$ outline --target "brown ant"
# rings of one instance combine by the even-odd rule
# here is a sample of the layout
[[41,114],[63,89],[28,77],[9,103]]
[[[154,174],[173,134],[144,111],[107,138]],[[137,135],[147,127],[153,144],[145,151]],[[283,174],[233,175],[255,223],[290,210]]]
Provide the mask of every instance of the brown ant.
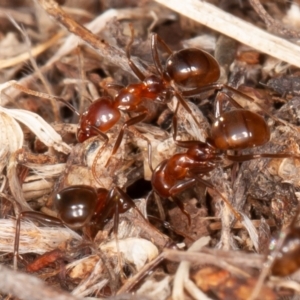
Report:
[[119,213],[123,213],[133,207],[144,219],[144,217],[136,206],[132,199],[120,188],[116,186],[109,190],[102,188],[96,189],[87,185],[74,185],[63,189],[54,195],[54,205],[58,213],[58,217],[54,217],[46,215],[40,212],[30,211],[21,212],[17,218],[14,248],[14,268],[17,268],[17,259],[19,251],[19,244],[21,219],[28,218],[39,221],[44,224],[59,226],[66,226],[72,229],[79,229],[85,227],[87,228],[87,233],[92,237],[96,234],[98,230],[102,229],[110,217],[114,216],[114,234],[117,235],[119,220]]
[[[195,122],[199,125],[190,108],[182,96],[183,95],[190,96],[204,91],[222,87],[224,86],[216,83],[220,75],[220,69],[216,60],[209,54],[199,49],[193,48],[184,49],[176,52],[172,51],[158,35],[154,34],[151,35],[151,45],[152,57],[158,74],[153,74],[146,76],[141,72],[131,59],[130,50],[133,43],[134,32],[131,25],[131,38],[126,48],[126,54],[129,65],[135,75],[139,78],[140,82],[129,85],[125,87],[113,84],[107,86],[118,91],[114,99],[108,96],[100,98],[92,103],[89,107],[80,117],[77,135],[78,141],[82,142],[91,137],[100,134],[107,140],[108,139],[105,133],[117,123],[121,117],[121,111],[129,113],[137,113],[138,115],[131,118],[123,124],[112,150],[111,155],[115,154],[121,143],[126,128],[145,120],[149,114],[149,110],[145,104],[144,100],[150,100],[162,104],[168,104],[174,95],[178,100],[173,119],[175,132],[176,120],[176,115],[180,103],[190,115],[191,114]],[[158,42],[162,45],[169,55],[164,68],[161,64],[158,53]],[[148,149],[149,161],[151,161],[151,145],[148,141],[149,148]],[[177,86],[187,88],[190,90],[179,90]]]
[[294,220],[288,228],[281,246],[276,256],[271,269],[272,274],[276,276],[288,276],[292,274],[300,268],[300,259],[299,255],[300,249],[300,228],[296,226],[295,222]]
[[[151,49],[153,61],[158,74],[144,75],[132,61],[130,51],[133,43],[134,31],[131,25],[131,38],[126,47],[126,54],[130,68],[140,81],[139,83],[130,84],[125,87],[118,85],[108,85],[108,88],[116,89],[117,93],[115,97],[103,96],[91,103],[87,110],[82,115],[69,103],[58,97],[53,97],[63,102],[80,117],[77,132],[77,138],[79,142],[83,142],[91,137],[99,135],[108,143],[107,131],[114,127],[121,117],[121,112],[132,113],[137,113],[137,116],[132,117],[123,124],[112,150],[110,157],[116,153],[122,141],[124,135],[124,131],[129,127],[145,120],[149,114],[149,110],[144,101],[150,100],[162,104],[168,104],[172,99],[174,95],[178,100],[173,119],[174,135],[174,140],[176,139],[177,121],[176,116],[180,103],[191,116],[192,116],[196,124],[200,126],[183,96],[192,96],[208,90],[226,88],[238,94],[242,94],[234,89],[216,82],[220,76],[220,68],[218,63],[213,56],[202,50],[195,48],[188,48],[173,52],[163,40],[155,32],[151,36]],[[160,44],[169,55],[163,67],[158,52],[158,44]],[[148,145],[148,156],[150,168],[151,168],[151,144],[146,138]],[[27,93],[31,93],[32,91],[19,88]],[[249,98],[245,95],[242,96]]]
[[299,156],[288,153],[279,153],[275,154],[269,153],[241,155],[241,154],[231,155],[227,154],[227,150],[243,150],[262,145],[268,142],[270,138],[270,130],[264,118],[257,114],[249,110],[244,109],[234,100],[230,96],[226,96],[235,109],[226,112],[222,112],[221,101],[216,102],[215,120],[211,128],[211,133],[206,142],[196,141],[176,141],[177,145],[188,149],[186,152],[173,155],[172,157],[161,162],[155,169],[151,179],[153,190],[163,198],[172,198],[182,211],[187,216],[190,224],[190,215],[184,209],[183,205],[176,195],[197,183],[201,183],[217,192],[233,212],[237,219],[241,220],[240,214],[235,211],[227,199],[216,188],[213,184],[202,178],[213,170],[225,159],[235,162],[242,162],[263,157],[270,158],[300,158]]
[[300,246],[300,227],[297,227],[297,222],[299,215],[300,211],[300,207],[298,206],[297,212],[288,227],[281,231],[278,239],[275,244],[272,242],[270,246],[270,252],[265,263],[264,264],[257,281],[257,283],[250,296],[249,299],[254,300],[260,292],[264,282],[267,277],[270,273],[275,276],[281,276],[279,277],[290,276],[295,272],[300,269],[300,260],[299,256]]
[[300,228],[297,224],[299,220],[300,206],[298,205],[296,212],[289,225],[283,229],[282,229],[278,239],[277,240],[275,246],[272,240],[270,247],[272,251],[269,256],[270,268],[272,275],[279,276],[288,276],[292,274],[296,271],[300,269],[300,259],[299,255],[300,249]]

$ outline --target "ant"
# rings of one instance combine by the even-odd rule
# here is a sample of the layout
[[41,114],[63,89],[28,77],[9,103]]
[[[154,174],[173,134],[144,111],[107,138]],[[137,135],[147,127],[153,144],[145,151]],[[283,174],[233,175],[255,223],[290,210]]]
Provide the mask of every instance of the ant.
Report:
[[244,155],[240,154],[233,155],[227,154],[227,150],[242,150],[266,144],[270,139],[270,130],[264,118],[257,113],[247,110],[240,106],[237,102],[227,95],[226,97],[234,108],[234,109],[224,112],[222,109],[222,104],[223,98],[219,98],[216,103],[215,114],[215,122],[212,124],[210,137],[205,142],[197,141],[174,141],[178,146],[187,148],[186,152],[173,155],[172,157],[161,162],[154,170],[151,181],[153,189],[157,194],[163,198],[172,198],[181,210],[188,218],[189,224],[191,223],[190,215],[185,210],[183,205],[176,195],[181,192],[193,186],[197,183],[203,184],[207,187],[213,189],[223,200],[229,207],[237,219],[241,221],[241,215],[234,209],[230,203],[215,186],[203,177],[207,175],[219,165],[225,159],[235,162],[242,162],[254,159],[263,158],[295,158],[300,159],[299,156],[288,153],[280,153],[274,154],[270,153],[252,154],[248,154]]
[[270,273],[275,276],[286,277],[284,276],[289,276],[296,272],[300,267],[300,260],[299,256],[300,246],[300,227],[297,227],[297,223],[300,211],[300,207],[298,204],[298,209],[289,226],[281,231],[278,239],[275,245],[271,241],[270,248],[270,252],[267,259],[263,266],[257,281],[257,283],[250,296],[249,299],[255,299],[260,292],[264,282],[267,277]]
[[[126,47],[126,54],[130,68],[141,82],[130,84],[125,87],[115,84],[108,84],[107,87],[118,91],[114,98],[107,96],[102,97],[92,103],[89,107],[80,117],[77,135],[78,141],[82,142],[91,137],[100,133],[107,142],[108,138],[105,133],[115,125],[121,118],[121,111],[129,113],[133,112],[138,114],[125,122],[122,126],[111,153],[111,156],[116,153],[122,141],[125,129],[129,127],[145,120],[150,113],[144,101],[149,100],[162,104],[168,104],[172,99],[174,95],[178,100],[173,119],[174,131],[177,123],[176,116],[180,103],[193,118],[196,124],[200,126],[183,96],[192,96],[204,91],[224,87],[216,82],[220,76],[220,68],[218,62],[208,53],[199,49],[193,48],[184,49],[174,53],[159,36],[153,33],[151,36],[151,47],[152,57],[157,73],[145,76],[132,61],[130,51],[133,43],[134,31],[131,25],[131,38]],[[165,49],[169,56],[164,67],[161,64],[158,52],[158,42]],[[148,140],[148,155],[150,168],[152,168],[151,163],[151,145]],[[177,86],[190,89],[184,90],[178,89]],[[173,134],[175,139],[176,133]]]
[[[91,137],[99,135],[108,143],[107,131],[114,127],[121,117],[121,112],[132,113],[138,114],[124,122],[117,137],[111,153],[110,157],[114,155],[120,146],[124,135],[124,131],[129,127],[141,122],[146,119],[150,112],[144,101],[150,100],[162,104],[168,104],[175,95],[178,101],[174,113],[173,120],[174,140],[176,140],[177,130],[177,114],[180,103],[186,111],[190,114],[198,126],[201,126],[195,117],[186,101],[183,97],[189,97],[209,90],[226,88],[247,98],[248,96],[228,86],[217,82],[220,76],[220,68],[218,63],[212,55],[200,49],[194,48],[188,48],[173,52],[165,42],[156,34],[152,32],[151,39],[151,47],[152,57],[156,70],[157,74],[144,75],[134,63],[131,58],[130,53],[134,35],[134,29],[130,25],[131,33],[131,38],[126,47],[126,54],[129,65],[132,71],[140,81],[139,83],[130,84],[125,87],[115,84],[107,85],[108,88],[118,90],[115,97],[107,96],[103,96],[92,102],[86,111],[81,114],[69,103],[58,97],[53,98],[61,101],[79,116],[79,121],[77,133],[77,138],[79,142],[83,142]],[[158,50],[158,44],[162,46],[169,56],[163,66],[160,60]],[[148,147],[148,159],[150,168],[153,172],[151,160],[151,143],[146,137],[140,136],[147,141]],[[32,95],[30,90],[25,91],[22,87],[15,87]],[[38,96],[36,92],[34,95]]]
[[271,273],[276,276],[288,276],[292,274],[300,268],[300,260],[299,256],[300,246],[300,228],[296,226],[296,219],[295,217],[290,225],[287,229],[279,250],[275,257],[274,261],[271,268]]
[[95,189],[91,186],[85,185],[73,185],[65,188],[58,192],[54,196],[54,205],[58,213],[58,217],[49,216],[40,212],[32,211],[25,211],[20,213],[17,218],[15,239],[14,244],[14,268],[17,269],[17,259],[19,251],[19,244],[21,219],[26,218],[30,218],[45,224],[59,226],[65,226],[74,229],[78,229],[86,227],[88,234],[92,237],[105,226],[106,222],[114,215],[114,234],[117,235],[119,220],[119,213],[123,213],[133,207],[140,215],[144,219],[144,217],[130,197],[120,188],[116,186],[109,190],[102,188]]

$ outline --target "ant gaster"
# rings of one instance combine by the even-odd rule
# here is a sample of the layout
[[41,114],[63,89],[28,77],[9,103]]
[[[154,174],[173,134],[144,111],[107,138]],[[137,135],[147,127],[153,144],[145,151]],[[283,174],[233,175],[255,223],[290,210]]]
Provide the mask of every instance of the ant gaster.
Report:
[[274,247],[273,241],[269,249],[272,250],[267,257],[267,259],[262,268],[255,287],[252,292],[249,299],[255,299],[260,292],[264,282],[266,278],[270,273],[276,276],[287,276],[291,275],[295,272],[300,269],[300,260],[299,256],[300,246],[300,227],[297,227],[297,221],[299,216],[300,208],[298,204],[298,210],[291,222],[290,225],[281,231],[279,237]]
[[300,259],[299,255],[300,249],[300,228],[298,227],[292,226],[288,231],[286,235],[285,239],[274,261],[271,271],[273,275],[278,276],[288,276],[292,274],[300,268]]
[[300,207],[298,206],[297,212],[293,218],[289,226],[283,229],[277,242],[274,250],[271,254],[270,257],[274,256],[274,260],[271,266],[271,271],[272,275],[279,276],[288,276],[292,274],[300,268],[300,259],[299,255],[300,249],[300,227],[296,225],[298,220],[300,211]]

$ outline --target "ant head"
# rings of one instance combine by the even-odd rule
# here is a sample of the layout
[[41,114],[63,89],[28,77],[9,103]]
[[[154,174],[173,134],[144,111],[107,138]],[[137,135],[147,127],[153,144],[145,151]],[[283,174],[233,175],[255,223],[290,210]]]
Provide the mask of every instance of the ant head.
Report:
[[[114,126],[119,120],[121,115],[119,110],[113,106],[112,98],[105,96],[98,99],[92,103],[89,107],[81,116],[77,133],[77,138],[79,142],[83,142],[90,137],[98,135],[98,131],[104,132],[105,132]],[[96,129],[95,128],[99,130],[94,130]]]
[[187,88],[195,88],[207,85],[215,82],[219,79],[220,75],[220,68],[218,63],[213,56],[206,52],[196,48],[188,48],[172,53],[166,63],[166,71],[170,78],[174,80],[177,85]]

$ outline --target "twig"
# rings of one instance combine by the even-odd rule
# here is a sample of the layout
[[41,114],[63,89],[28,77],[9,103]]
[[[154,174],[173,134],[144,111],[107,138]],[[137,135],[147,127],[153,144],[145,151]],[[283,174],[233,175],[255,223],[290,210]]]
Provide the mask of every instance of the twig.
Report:
[[[46,64],[40,67],[40,72],[45,72],[50,69],[51,69],[53,64],[72,51],[80,44],[80,38],[90,46],[95,49],[100,56],[105,57],[105,60],[132,74],[132,72],[129,66],[125,53],[120,51],[109,45],[101,42],[95,34],[101,32],[109,21],[113,19],[119,20],[131,18],[139,18],[148,16],[151,17],[151,11],[141,8],[119,9],[120,10],[112,9],[108,10],[83,27],[74,21],[54,2],[49,0],[45,5],[48,7],[54,7],[51,11],[50,15],[54,14],[60,23],[67,28],[71,32],[75,34],[67,36],[63,43],[52,57],[48,60]],[[33,73],[21,79],[18,83],[26,87],[30,85],[30,83],[35,81],[37,77],[37,73]],[[8,89],[6,93],[10,98],[15,98],[20,94],[20,90]],[[141,71],[146,74],[146,71],[142,64],[136,59],[133,57],[131,58]],[[82,36],[82,30],[86,34]]]
[[77,300],[79,299],[68,293],[51,288],[39,279],[33,276],[19,272],[14,271],[7,268],[0,264],[0,290],[2,293],[9,294],[24,300],[50,300],[54,299],[59,300]]
[[[195,286],[189,278],[189,274],[191,265],[191,263],[187,261],[181,261],[174,277],[172,296],[172,299],[177,300],[184,299],[185,297],[184,289],[190,290],[188,288],[189,287],[191,287],[192,291],[196,291],[198,292],[193,292],[193,294],[198,294],[198,298],[196,299],[207,300],[211,300],[211,298],[207,297],[202,291],[196,288],[195,287]],[[201,237],[199,240],[195,241],[187,251],[188,254],[188,252],[199,251],[210,242],[211,238],[207,236],[205,237]],[[188,287],[186,285],[188,282]]]
[[300,47],[286,40],[268,33],[260,29],[245,21],[233,16],[230,14],[223,11],[215,6],[205,2],[206,1],[190,0],[183,1],[171,0],[154,0],[157,2],[168,7],[173,10],[202,24],[208,27],[232,38],[238,41],[262,52],[270,55],[282,61],[284,61],[295,66],[300,67]]
[[278,21],[272,18],[264,8],[260,2],[259,0],[249,0],[250,3],[253,8],[260,17],[265,23],[269,31],[273,32],[286,37],[289,38],[300,38],[300,32],[292,29],[284,27],[284,25]]
[[[30,50],[31,54],[31,56],[35,57],[39,55],[45,51],[49,49],[47,48],[53,47],[53,45],[63,37],[64,33],[63,31],[60,31],[48,40],[31,48]],[[18,64],[26,61],[30,58],[30,54],[28,51],[17,56],[0,60],[0,70],[6,68],[14,66]]]
[[[29,57],[32,66],[37,74],[48,94],[53,94],[52,88],[51,87],[49,83],[46,79],[42,72],[41,72],[31,51],[32,46],[31,43],[30,39],[25,29],[16,22],[13,18],[9,17],[9,18],[12,23],[22,35],[26,45],[27,45]],[[52,107],[52,109],[54,116],[55,121],[58,122],[60,121],[59,115],[58,102],[51,98],[50,102]]]
[[64,12],[58,4],[53,0],[37,0],[37,1],[49,15],[55,18],[59,23],[65,27],[71,32],[78,36],[90,46],[95,49],[100,56],[104,57],[111,63],[115,65],[122,65],[123,69],[131,73],[132,73],[130,68],[128,64],[128,60],[124,54],[124,52],[117,49],[102,41],[89,30],[72,19],[68,14]]

